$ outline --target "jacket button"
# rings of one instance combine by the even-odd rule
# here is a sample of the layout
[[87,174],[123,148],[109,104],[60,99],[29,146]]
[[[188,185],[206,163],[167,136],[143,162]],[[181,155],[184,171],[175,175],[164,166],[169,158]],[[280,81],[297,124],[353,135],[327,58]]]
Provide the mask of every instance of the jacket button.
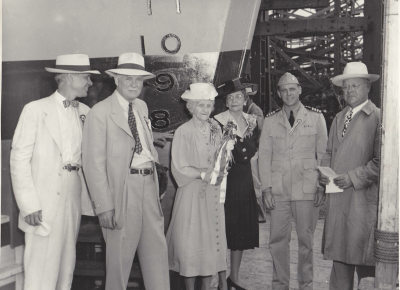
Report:
[[248,157],[244,157],[244,160],[248,159],[246,158]]
[[245,152],[246,152],[246,148],[243,148],[242,151]]

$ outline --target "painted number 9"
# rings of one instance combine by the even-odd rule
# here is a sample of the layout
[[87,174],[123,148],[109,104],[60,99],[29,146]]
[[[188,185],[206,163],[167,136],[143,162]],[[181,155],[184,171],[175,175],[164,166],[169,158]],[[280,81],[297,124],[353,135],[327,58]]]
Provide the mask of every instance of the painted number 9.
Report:
[[170,115],[168,111],[162,110],[154,110],[156,111],[152,111],[150,115],[152,127],[156,129],[163,129],[169,127],[170,123],[169,117]]

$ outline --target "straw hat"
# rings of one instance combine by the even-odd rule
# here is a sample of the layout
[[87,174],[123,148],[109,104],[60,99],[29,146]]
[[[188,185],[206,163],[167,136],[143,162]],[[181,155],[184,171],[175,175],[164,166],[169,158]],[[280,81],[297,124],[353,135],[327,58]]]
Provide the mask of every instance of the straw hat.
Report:
[[181,98],[186,101],[191,100],[211,100],[213,101],[218,94],[214,87],[211,83],[195,83],[190,85],[190,90],[186,90],[182,95]]
[[348,63],[347,63],[344,69],[343,74],[336,76],[335,77],[331,79],[333,84],[337,86],[341,86],[343,85],[343,81],[347,79],[358,78],[362,78],[369,79],[372,83],[380,78],[380,76],[375,74],[368,74],[368,72],[367,68],[365,64],[361,62],[350,62]]
[[156,76],[149,72],[145,71],[145,64],[143,56],[139,54],[135,53],[124,53],[119,56],[118,61],[118,65],[116,69],[112,69],[105,71],[108,74],[113,77],[117,74],[124,75],[139,76],[143,76],[143,79],[148,79],[153,78]]
[[91,70],[90,65],[89,57],[84,54],[69,54],[67,55],[63,55],[57,56],[55,68],[51,68],[45,67],[45,70],[52,73],[65,73],[82,74],[87,73],[96,74],[100,74],[100,72],[96,70]]

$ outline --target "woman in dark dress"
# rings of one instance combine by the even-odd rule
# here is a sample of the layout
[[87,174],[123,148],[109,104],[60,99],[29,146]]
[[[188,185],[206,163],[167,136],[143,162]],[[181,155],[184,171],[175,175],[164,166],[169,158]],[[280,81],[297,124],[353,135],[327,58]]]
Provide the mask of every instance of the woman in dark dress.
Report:
[[228,173],[225,207],[225,216],[227,243],[231,253],[231,268],[230,275],[227,280],[228,288],[243,289],[239,284],[239,270],[244,250],[253,249],[259,246],[259,230],[256,195],[254,189],[250,160],[257,152],[258,133],[256,117],[243,112],[243,108],[245,100],[245,88],[251,84],[244,84],[240,78],[235,80],[226,82],[220,86],[219,95],[226,95],[226,106],[230,109],[213,117],[220,123],[222,127],[230,121],[234,123],[237,127],[236,138],[236,143],[232,152],[234,160]]

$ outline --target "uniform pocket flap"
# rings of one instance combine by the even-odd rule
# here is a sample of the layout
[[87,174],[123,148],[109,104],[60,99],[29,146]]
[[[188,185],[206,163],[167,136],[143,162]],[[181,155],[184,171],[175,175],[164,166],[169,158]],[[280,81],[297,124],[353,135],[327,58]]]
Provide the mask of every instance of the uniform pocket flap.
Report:
[[304,169],[316,169],[317,167],[317,163],[316,159],[303,159],[303,165]]
[[269,136],[273,138],[285,138],[286,134],[286,132],[284,131],[272,131],[274,132],[270,132]]

